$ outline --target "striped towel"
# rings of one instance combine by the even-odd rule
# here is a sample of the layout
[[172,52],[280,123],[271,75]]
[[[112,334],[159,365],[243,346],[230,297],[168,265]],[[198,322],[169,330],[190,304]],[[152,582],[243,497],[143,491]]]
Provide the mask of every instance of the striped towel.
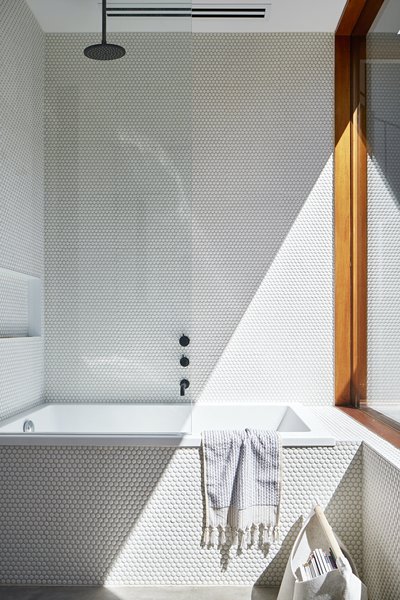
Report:
[[279,435],[276,431],[262,431],[246,429],[239,431],[207,431],[202,434],[202,448],[204,467],[205,525],[203,539],[203,545],[237,545],[241,549],[248,545],[253,545],[257,535],[260,546],[278,538],[279,530],[279,516],[281,481],[281,445]]

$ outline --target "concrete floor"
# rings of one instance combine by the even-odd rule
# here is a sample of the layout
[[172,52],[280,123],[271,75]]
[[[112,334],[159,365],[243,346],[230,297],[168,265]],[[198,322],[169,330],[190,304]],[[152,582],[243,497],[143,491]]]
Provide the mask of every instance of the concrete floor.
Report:
[[113,588],[91,587],[26,587],[0,586],[0,600],[276,600],[278,589],[254,588],[246,586],[196,587],[186,586],[172,587],[120,587]]

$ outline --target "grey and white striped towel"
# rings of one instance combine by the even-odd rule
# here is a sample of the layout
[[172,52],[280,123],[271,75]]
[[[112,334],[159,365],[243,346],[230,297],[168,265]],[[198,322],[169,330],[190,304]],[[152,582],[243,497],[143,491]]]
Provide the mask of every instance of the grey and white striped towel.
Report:
[[279,533],[279,517],[281,482],[281,445],[279,435],[276,431],[263,431],[246,429],[238,431],[205,431],[202,435],[202,447],[204,467],[205,526],[203,540],[204,545],[236,545],[240,548],[253,544],[257,536],[259,543],[264,544],[277,538]]

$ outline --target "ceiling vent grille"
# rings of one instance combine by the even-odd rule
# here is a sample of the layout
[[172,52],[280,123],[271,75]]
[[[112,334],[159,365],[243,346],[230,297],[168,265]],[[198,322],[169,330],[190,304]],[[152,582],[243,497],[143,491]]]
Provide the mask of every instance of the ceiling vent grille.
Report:
[[271,4],[219,4],[214,2],[209,4],[205,3],[192,5],[188,4],[155,5],[150,3],[136,4],[108,3],[107,12],[107,17],[120,18],[132,17],[139,18],[144,17],[149,18],[153,17],[160,18],[178,18],[183,17],[209,19],[264,19],[268,18]]

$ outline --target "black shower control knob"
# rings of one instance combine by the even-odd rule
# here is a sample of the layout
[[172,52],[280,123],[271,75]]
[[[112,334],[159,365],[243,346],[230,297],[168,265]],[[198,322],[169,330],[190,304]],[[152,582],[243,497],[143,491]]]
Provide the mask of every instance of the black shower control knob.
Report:
[[187,335],[182,335],[179,340],[180,345],[183,347],[185,347],[189,345],[190,341],[189,337],[185,336]]
[[186,367],[188,366],[190,362],[188,357],[184,356],[182,356],[180,360],[180,364],[182,367]]

